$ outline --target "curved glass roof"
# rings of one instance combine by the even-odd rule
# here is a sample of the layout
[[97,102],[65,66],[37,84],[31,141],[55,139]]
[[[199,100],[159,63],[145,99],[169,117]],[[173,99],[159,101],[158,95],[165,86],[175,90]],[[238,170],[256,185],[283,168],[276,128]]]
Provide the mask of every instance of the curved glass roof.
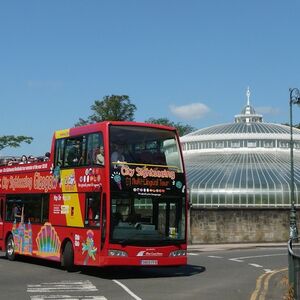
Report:
[[[276,124],[268,123],[231,123],[229,124],[224,124],[216,125],[206,128],[197,130],[197,131],[187,134],[186,137],[191,136],[211,135],[220,134],[244,134],[259,133],[264,134],[262,133],[273,134],[290,134],[290,127],[285,125]],[[293,128],[293,133],[300,136],[300,129]]]
[[[261,152],[255,153],[210,153],[200,154],[196,153],[185,156],[185,160],[191,200],[193,205],[208,206],[252,206],[275,207],[290,206],[290,157],[288,152],[279,152],[275,151],[266,153]],[[299,203],[300,195],[300,154],[295,154],[295,199],[297,205]]]
[[[208,207],[217,206],[229,207],[290,207],[290,126],[262,122],[262,116],[255,114],[255,110],[250,110],[250,92],[248,88],[247,93],[247,105],[240,115],[235,116],[235,123],[229,124],[221,124],[198,130],[181,138],[191,200],[194,206]],[[294,151],[295,197],[296,205],[300,204],[300,130],[294,127]]]

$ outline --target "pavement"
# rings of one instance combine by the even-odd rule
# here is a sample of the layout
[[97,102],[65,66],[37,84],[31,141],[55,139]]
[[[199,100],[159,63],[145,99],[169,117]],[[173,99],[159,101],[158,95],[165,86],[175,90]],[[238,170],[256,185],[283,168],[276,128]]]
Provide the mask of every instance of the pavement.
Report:
[[286,247],[287,249],[287,243],[281,243],[243,243],[213,244],[189,244],[188,247],[188,251],[212,252],[215,251],[233,250],[244,249],[251,249],[261,247]]
[[[294,298],[289,295],[288,290],[289,285],[288,280],[288,265],[287,268],[273,272],[262,274],[258,279],[256,288],[251,296],[251,300],[256,300],[261,299],[268,300],[266,299],[279,300],[285,299],[289,300]],[[286,247],[288,254],[288,247],[287,243],[236,243],[232,244],[188,244],[188,252],[211,252],[231,250],[248,249],[272,247]]]
[[[279,300],[286,299],[293,299],[288,297],[288,273],[287,268],[279,271],[262,274],[260,279],[261,279],[260,289],[253,293],[250,300],[265,299]],[[287,243],[234,243],[230,244],[188,244],[188,252],[213,252],[231,250],[248,249],[252,249],[262,247],[264,248],[269,247],[286,247],[287,251],[288,251]],[[0,256],[4,256],[5,252],[0,251]],[[267,286],[267,289],[262,288]]]

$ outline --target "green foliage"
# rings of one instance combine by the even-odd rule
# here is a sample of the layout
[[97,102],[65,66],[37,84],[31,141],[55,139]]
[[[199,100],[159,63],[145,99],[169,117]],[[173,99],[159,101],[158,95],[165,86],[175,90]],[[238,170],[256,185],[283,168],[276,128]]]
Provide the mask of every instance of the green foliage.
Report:
[[145,121],[147,123],[163,125],[168,126],[174,127],[177,129],[179,136],[182,136],[187,134],[196,130],[197,129],[187,124],[177,123],[174,122],[169,120],[168,118],[156,118],[158,119],[152,118],[150,118]]
[[[300,129],[300,123],[296,124],[293,124],[293,127],[296,128]],[[289,127],[290,127],[290,124],[288,123],[283,123],[281,124]]]
[[110,96],[104,96],[102,100],[96,100],[92,106],[91,104],[91,109],[94,113],[85,120],[81,118],[79,120],[74,126],[80,126],[99,122],[107,120],[116,121],[134,121],[134,114],[136,110],[136,106],[130,102],[129,96],[125,95],[112,95]]
[[21,143],[25,142],[25,143],[29,144],[32,142],[33,138],[32,137],[22,136],[7,135],[3,136],[0,136],[0,151],[8,147],[15,148],[19,147]]
[[[134,121],[134,114],[136,110],[136,106],[131,103],[129,96],[125,95],[112,95],[110,96],[104,96],[102,100],[96,100],[91,107],[93,114],[86,119],[79,118],[79,121],[74,126],[80,126],[100,122],[108,120],[115,121]],[[148,123],[157,124],[169,126],[176,128],[180,136],[184,135],[196,130],[197,129],[187,124],[177,123],[173,122],[166,118],[160,118],[156,119],[154,118],[150,118],[144,122]]]

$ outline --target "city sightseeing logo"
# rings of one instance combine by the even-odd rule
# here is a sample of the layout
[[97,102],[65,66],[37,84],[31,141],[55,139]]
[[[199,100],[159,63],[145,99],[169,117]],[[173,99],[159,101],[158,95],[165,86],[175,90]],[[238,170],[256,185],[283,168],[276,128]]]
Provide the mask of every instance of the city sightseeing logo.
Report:
[[176,175],[175,171],[165,169],[161,170],[150,168],[145,167],[141,168],[142,167],[131,168],[128,166],[122,166],[121,169],[121,175],[126,176],[132,177],[135,175],[138,177],[147,178],[151,177],[156,178],[165,178],[174,180]]
[[111,176],[111,177],[117,185],[120,191],[121,190],[122,190],[121,176],[120,172],[116,171],[114,171]]

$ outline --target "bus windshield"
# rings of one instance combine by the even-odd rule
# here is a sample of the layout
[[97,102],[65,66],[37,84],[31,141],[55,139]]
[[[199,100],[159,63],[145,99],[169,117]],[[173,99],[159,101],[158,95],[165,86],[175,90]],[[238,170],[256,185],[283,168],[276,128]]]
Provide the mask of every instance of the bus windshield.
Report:
[[149,245],[160,244],[171,244],[177,241],[182,242],[185,238],[185,180],[183,172],[183,166],[177,137],[174,131],[152,128],[133,126],[110,126],[111,189],[111,228],[110,241],[125,244]]
[[182,242],[185,238],[185,204],[185,198],[171,199],[161,199],[153,197],[142,198],[135,197],[131,195],[119,193],[112,196],[112,203],[111,210],[112,214],[111,231],[111,241],[123,244],[150,245],[155,245],[172,244],[177,241]]

